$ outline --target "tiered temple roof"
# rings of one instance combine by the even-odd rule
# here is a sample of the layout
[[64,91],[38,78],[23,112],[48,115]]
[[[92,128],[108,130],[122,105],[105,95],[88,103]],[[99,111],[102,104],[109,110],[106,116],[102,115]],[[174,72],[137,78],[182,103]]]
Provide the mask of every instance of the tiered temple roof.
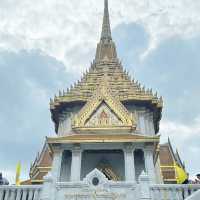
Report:
[[107,82],[108,81],[112,94],[117,98],[123,103],[129,102],[133,102],[140,104],[144,104],[148,106],[153,110],[154,115],[154,119],[155,129],[157,133],[159,130],[159,121],[160,121],[163,104],[162,97],[158,97],[157,93],[153,93],[151,89],[147,89],[134,79],[132,79],[127,72],[123,67],[121,63],[117,57],[117,53],[116,49],[115,44],[112,40],[110,25],[108,8],[108,4],[107,0],[105,0],[104,18],[103,19],[102,31],[100,41],[97,45],[96,55],[95,59],[91,65],[88,72],[84,74],[80,81],[79,81],[72,86],[67,91],[59,92],[59,95],[50,101],[50,109],[52,114],[52,118],[55,123],[55,129],[57,133],[58,127],[59,115],[65,106],[71,104],[82,103],[86,103],[92,96],[94,92],[99,86],[101,82],[103,76],[106,74],[108,78]]

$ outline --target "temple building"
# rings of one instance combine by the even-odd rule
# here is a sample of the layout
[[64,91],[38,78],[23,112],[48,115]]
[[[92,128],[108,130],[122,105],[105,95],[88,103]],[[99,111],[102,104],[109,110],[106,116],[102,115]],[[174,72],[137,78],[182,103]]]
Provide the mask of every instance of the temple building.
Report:
[[[117,55],[117,50],[114,42],[112,39],[108,7],[108,1],[105,1],[102,30],[99,43],[97,44],[96,55],[87,73],[72,87],[66,91],[60,92],[54,99],[50,101],[50,109],[57,136],[47,138],[42,151],[37,157],[30,170],[30,180],[23,182],[23,184],[42,184],[44,176],[56,167],[58,175],[58,180],[62,182],[77,181],[81,181],[90,173],[97,168],[109,180],[116,181],[127,181],[138,182],[142,172],[148,173],[151,183],[157,183],[168,182],[169,178],[174,179],[169,183],[176,183],[176,174],[174,168],[174,154],[172,148],[168,148],[168,153],[165,149],[165,145],[159,148],[159,123],[161,118],[163,103],[162,97],[158,97],[157,93],[153,94],[152,89],[146,89],[137,81],[131,78],[123,67]],[[169,167],[172,172],[166,172],[165,166]],[[166,159],[172,158],[170,162],[166,165]],[[55,164],[55,155],[58,157]],[[170,142],[167,147],[171,147]],[[160,167],[160,159],[162,163]],[[161,154],[161,159],[158,158]]]
[[[87,73],[72,87],[56,96],[50,103],[50,108],[57,136],[46,138],[46,142],[42,153],[38,161],[39,167],[32,168],[30,173],[31,177],[36,176],[35,183],[41,180],[43,175],[52,167],[51,171],[56,174],[57,181],[66,182],[73,182],[82,181],[89,175],[94,172],[96,179],[90,181],[101,182],[100,177],[116,182],[132,183],[138,183],[140,175],[144,172],[148,173],[150,182],[155,183],[161,183],[162,179],[160,169],[158,155],[158,147],[160,136],[158,135],[163,103],[162,97],[158,97],[157,93],[153,94],[152,89],[146,89],[137,81],[131,78],[123,67],[117,55],[117,50],[111,34],[108,6],[108,1],[105,0],[105,4],[103,22],[101,35],[99,43],[97,44],[96,55]],[[39,165],[44,159],[48,160],[44,166]],[[51,161],[50,157],[54,158]]]
[[[112,38],[109,18],[108,1],[105,1],[104,13],[101,37],[97,46],[96,55],[87,73],[83,75],[82,79],[75,84],[68,90],[61,93],[50,102],[50,108],[57,136],[53,137],[48,137],[44,149],[48,148],[53,157],[52,170],[56,175],[57,180],[63,182],[70,182],[83,181],[89,174],[97,170],[102,175],[96,175],[97,180],[99,176],[105,176],[106,179],[116,182],[138,182],[142,172],[147,172],[151,183],[160,183],[162,181],[158,159],[158,147],[160,136],[158,135],[163,103],[162,98],[153,93],[151,89],[146,89],[137,81],[131,78],[124,69],[118,58],[116,46]],[[42,172],[46,168],[37,169]]]
[[172,147],[170,139],[168,139],[168,142],[164,144],[160,145],[159,154],[160,163],[161,171],[163,179],[163,182],[167,184],[180,184],[184,183],[185,180],[189,178],[186,170],[184,162],[182,161],[177,149],[175,153]]
[[[168,142],[164,144],[160,144],[159,149],[159,157],[158,157],[160,165],[160,170],[163,183],[168,184],[178,184],[183,182],[185,177],[187,173],[186,171],[184,162],[181,159],[179,155],[178,150],[174,151],[171,144],[171,142],[168,138]],[[30,175],[30,179],[26,181],[22,181],[21,184],[24,185],[39,184],[43,184],[44,178],[47,174],[52,168],[53,155],[48,147],[47,143],[45,143],[41,152],[40,152],[31,166],[29,174]]]
[[200,199],[200,185],[194,186],[195,185],[186,186],[175,184],[166,184],[178,180],[177,173],[173,171],[175,165],[184,170],[184,166],[179,157],[174,153],[170,143],[160,146],[159,124],[162,116],[163,100],[156,92],[141,86],[139,82],[130,76],[123,67],[117,55],[117,51],[111,32],[108,5],[108,0],[104,0],[104,12],[102,30],[100,40],[97,45],[96,55],[87,73],[83,74],[82,78],[70,88],[56,95],[54,99],[50,100],[50,108],[51,114],[55,127],[55,136],[46,138],[43,149],[31,166],[30,173],[30,180],[22,183],[27,185],[4,187],[0,187],[0,200],[167,200],[190,200],[186,198],[192,194],[199,197],[190,199],[191,200]]

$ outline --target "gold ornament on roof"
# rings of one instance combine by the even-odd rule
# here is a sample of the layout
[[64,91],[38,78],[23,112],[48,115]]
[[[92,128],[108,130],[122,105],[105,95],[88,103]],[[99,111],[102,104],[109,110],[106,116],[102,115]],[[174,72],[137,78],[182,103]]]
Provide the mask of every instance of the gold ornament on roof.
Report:
[[[84,128],[89,129],[99,128],[103,126],[109,128],[113,128],[117,126],[119,127],[122,126],[127,128],[131,130],[136,128],[136,121],[132,114],[131,115],[128,111],[118,99],[112,95],[109,85],[108,81],[108,77],[106,73],[101,80],[99,84],[99,86],[94,93],[94,95],[90,98],[86,104],[81,110],[72,120],[72,128],[75,130],[79,130]],[[107,119],[107,123],[100,123],[96,126],[90,127],[86,126],[87,121],[88,121],[98,108],[101,107],[102,103],[104,103],[110,110],[119,120],[122,123],[116,124],[112,124],[108,123],[108,119]],[[108,118],[108,114],[103,111],[102,110],[107,117]]]

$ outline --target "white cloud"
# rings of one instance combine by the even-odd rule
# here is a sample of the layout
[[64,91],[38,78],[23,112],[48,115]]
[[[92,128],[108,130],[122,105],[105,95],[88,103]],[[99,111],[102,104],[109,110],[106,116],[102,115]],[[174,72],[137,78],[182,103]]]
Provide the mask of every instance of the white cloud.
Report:
[[[15,184],[16,172],[17,171],[9,170],[4,170],[6,171],[2,171],[2,173],[3,177],[7,179],[8,180],[10,185],[11,185]],[[27,180],[27,176],[21,172],[20,173],[20,181]],[[24,170],[23,167],[22,165],[22,170]],[[17,167],[17,164],[16,165]]]
[[7,179],[8,180],[10,184],[14,184],[15,182],[16,173],[15,172],[10,170],[5,170],[7,171],[2,171],[2,173],[3,177]]
[[174,139],[175,140],[182,140],[182,141],[186,140],[191,137],[196,138],[196,136],[200,136],[200,116],[196,118],[192,124],[185,124],[178,122],[168,121],[166,120],[161,123],[160,131],[162,135],[164,140],[166,141],[166,137],[168,137],[168,136]]
[[[0,29],[0,48],[16,51],[20,49],[30,49],[34,48],[43,50],[47,54],[55,57],[64,62],[68,70],[73,70],[75,66],[82,69],[86,67],[90,61],[87,52],[94,48],[99,36],[102,19],[103,1],[86,0],[82,1],[76,0],[72,1],[60,0],[42,0],[44,1],[37,0],[33,1],[29,0],[0,0],[0,16],[1,20]],[[200,16],[199,14],[200,2],[193,0],[179,0],[175,1],[171,0],[158,0],[154,1],[146,0],[127,0],[123,1],[117,0],[110,0],[111,20],[113,27],[123,22],[135,22],[143,24],[151,37],[150,45],[146,52],[147,53],[158,45],[160,41],[174,35],[189,37],[200,32]],[[76,47],[78,56],[82,62],[74,62],[72,57],[70,57],[65,53]]]

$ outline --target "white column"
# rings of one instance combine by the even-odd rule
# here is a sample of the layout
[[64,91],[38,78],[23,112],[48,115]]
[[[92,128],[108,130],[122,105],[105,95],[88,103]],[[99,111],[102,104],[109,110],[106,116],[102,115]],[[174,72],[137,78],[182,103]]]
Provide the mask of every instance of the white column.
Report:
[[65,135],[64,134],[64,120],[62,116],[61,125],[61,136]]
[[140,113],[140,128],[141,134],[145,134],[145,113],[146,112],[142,111]]
[[71,181],[80,181],[81,169],[81,158],[82,152],[80,146],[74,146],[74,148],[72,150],[72,156],[71,171]]
[[135,182],[135,173],[134,158],[134,150],[132,145],[126,145],[124,151],[125,167],[125,177],[126,181],[131,181]]
[[137,125],[136,130],[140,132],[141,132],[140,129],[141,131],[140,124],[140,118],[139,111],[135,111],[135,113],[134,113],[136,117],[137,123],[136,121]]
[[58,149],[54,149],[54,154],[53,158],[52,171],[51,170],[52,174],[52,178],[55,180],[53,181],[59,182],[60,180],[61,163],[62,161],[62,154],[63,150],[59,148]]
[[150,124],[152,135],[155,135],[154,123],[153,118],[153,114],[151,112],[150,119]]
[[154,183],[155,183],[155,168],[153,158],[153,147],[147,147],[144,149],[145,163],[146,170],[151,182]]
[[153,135],[151,124],[151,113],[149,112],[147,112],[145,116],[146,116],[146,134],[149,135]]
[[150,132],[149,128],[148,119],[148,112],[146,112],[144,113],[144,117],[145,131],[145,135],[149,135],[150,133],[148,132]]

